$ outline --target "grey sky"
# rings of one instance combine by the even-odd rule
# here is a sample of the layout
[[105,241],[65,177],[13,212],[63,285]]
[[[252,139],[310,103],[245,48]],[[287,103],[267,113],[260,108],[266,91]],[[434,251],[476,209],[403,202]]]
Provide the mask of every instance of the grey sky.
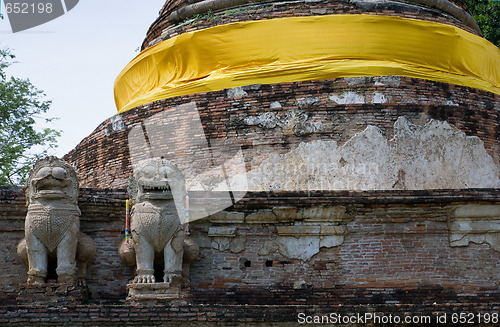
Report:
[[[165,0],[148,0],[144,1],[124,0],[81,0],[76,7],[64,15],[50,22],[23,32],[12,33],[7,17],[0,21],[0,48],[9,47],[16,56],[16,63],[7,72],[17,77],[29,78],[36,87],[45,91],[47,98],[54,101],[49,115],[60,118],[49,127],[62,130],[63,134],[59,141],[59,147],[54,154],[62,156],[77,145],[82,139],[88,135],[103,121],[116,113],[113,95],[113,84],[120,71],[139,53],[135,51],[141,44],[151,23],[155,20]],[[2,2],[2,14],[6,12]]]

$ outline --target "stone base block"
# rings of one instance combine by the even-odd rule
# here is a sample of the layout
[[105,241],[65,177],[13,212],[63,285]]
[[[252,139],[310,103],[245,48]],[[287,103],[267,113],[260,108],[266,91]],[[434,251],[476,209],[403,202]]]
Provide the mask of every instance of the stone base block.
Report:
[[19,291],[16,300],[17,303],[23,305],[63,304],[84,304],[88,302],[90,295],[88,288],[64,283],[48,282],[49,283],[33,284],[24,283],[19,285]]
[[152,305],[156,304],[160,302],[173,302],[176,304],[182,304],[181,287],[178,285],[172,285],[169,283],[133,283],[127,285],[128,298],[125,300],[129,303],[136,303],[141,304]]

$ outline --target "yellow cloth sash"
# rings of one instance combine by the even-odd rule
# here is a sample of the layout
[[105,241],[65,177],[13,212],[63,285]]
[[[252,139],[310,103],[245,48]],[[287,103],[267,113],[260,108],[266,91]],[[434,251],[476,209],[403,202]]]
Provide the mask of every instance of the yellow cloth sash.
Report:
[[413,77],[472,87],[500,94],[500,49],[484,39],[454,26],[426,21],[378,15],[328,15],[323,16],[295,17],[233,23],[186,33],[162,42],[143,51],[126,66],[116,79],[114,88],[116,105],[119,113],[149,102],[177,96],[213,91],[245,85],[329,79],[343,77],[376,76],[393,75]]

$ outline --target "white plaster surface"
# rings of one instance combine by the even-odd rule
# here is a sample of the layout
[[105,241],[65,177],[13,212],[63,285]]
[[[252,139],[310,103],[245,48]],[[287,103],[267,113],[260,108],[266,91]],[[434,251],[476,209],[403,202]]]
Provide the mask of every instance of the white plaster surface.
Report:
[[[500,168],[486,151],[483,143],[478,137],[468,136],[456,128],[443,121],[431,120],[424,125],[415,125],[402,116],[394,124],[394,137],[389,141],[378,127],[368,125],[364,131],[357,134],[341,147],[335,141],[319,140],[301,143],[289,153],[272,155],[257,167],[247,173],[247,180],[237,175],[232,178],[233,189],[243,189],[253,191],[278,190],[382,190],[401,189],[405,190],[428,189],[495,188],[500,187]],[[241,179],[246,182],[239,186]]]

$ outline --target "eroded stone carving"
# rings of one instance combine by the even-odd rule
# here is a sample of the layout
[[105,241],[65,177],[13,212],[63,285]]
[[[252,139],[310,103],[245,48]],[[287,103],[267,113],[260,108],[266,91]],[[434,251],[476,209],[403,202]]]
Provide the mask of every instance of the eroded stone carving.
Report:
[[500,251],[500,205],[488,205],[470,204],[457,206],[453,211],[449,218],[449,236],[450,246],[455,247],[467,246],[471,243],[482,244],[486,243],[490,245],[493,250]]
[[278,251],[283,257],[298,259],[306,261],[309,260],[320,251],[323,247],[327,248],[340,246],[344,241],[344,237],[347,233],[347,227],[344,225],[323,225],[298,223],[291,226],[276,226],[278,236],[272,240],[267,240],[258,251],[259,256],[267,256]]
[[[268,235],[278,234],[271,239],[266,240],[257,253],[262,256],[267,256],[273,253],[279,253],[284,257],[292,259],[309,260],[323,248],[337,247],[344,243],[344,238],[348,233],[346,222],[346,208],[342,206],[316,207],[301,208],[280,206],[247,214],[244,220],[241,216],[245,213],[222,212],[209,218],[211,222],[222,224],[258,224],[265,225],[274,230]],[[208,234],[210,241],[209,246],[215,250],[239,253],[246,249],[246,237],[238,235],[238,226],[231,226],[217,225],[209,227]],[[234,214],[238,214],[239,220],[232,219]]]
[[157,158],[142,160],[135,167],[129,183],[129,195],[132,199],[131,222],[131,233],[132,237],[129,241],[133,248],[128,249],[124,242],[120,248],[119,252],[123,262],[130,265],[137,264],[137,274],[133,283],[155,283],[154,268],[155,259],[164,261],[163,281],[172,285],[179,285],[183,279],[183,271],[188,274],[189,264],[196,259],[199,248],[192,240],[185,238],[183,227],[179,218],[184,212],[185,185],[184,178],[180,170],[168,160]]
[[277,226],[277,232],[278,236],[276,239],[278,246],[279,252],[286,257],[304,260],[309,260],[313,256],[319,252],[322,247],[329,248],[339,246],[344,243],[344,236],[347,232],[347,227],[343,225],[321,224],[323,225],[300,223],[302,224],[296,224],[292,226]]
[[57,260],[57,270],[58,282],[62,283],[75,284],[77,280],[81,284],[85,284],[87,263],[95,256],[95,244],[90,237],[80,232],[80,211],[77,204],[79,192],[78,178],[75,170],[67,163],[53,156],[39,160],[35,165],[29,176],[26,192],[28,210],[25,223],[25,238],[18,244],[18,253],[29,267],[27,283],[44,283],[47,276],[49,260]]

